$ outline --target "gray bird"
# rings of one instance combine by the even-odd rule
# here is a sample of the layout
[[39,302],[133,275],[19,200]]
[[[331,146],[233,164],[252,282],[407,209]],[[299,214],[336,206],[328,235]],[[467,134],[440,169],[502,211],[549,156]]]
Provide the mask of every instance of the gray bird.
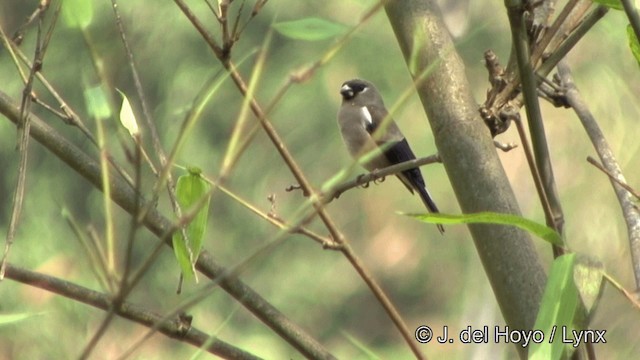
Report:
[[[373,139],[374,134],[388,114],[381,96],[372,83],[359,79],[353,79],[344,83],[340,90],[343,100],[338,113],[338,124],[345,144],[350,154],[357,159],[363,155],[374,152],[370,159],[362,165],[368,170],[372,171],[414,159],[416,158],[406,139],[396,124],[393,120],[387,121],[387,127]],[[438,208],[427,190],[421,171],[416,167],[397,174],[398,177],[411,193],[417,191],[422,201],[428,210],[433,213],[439,213]],[[438,230],[444,234],[444,229],[441,224],[437,224]]]

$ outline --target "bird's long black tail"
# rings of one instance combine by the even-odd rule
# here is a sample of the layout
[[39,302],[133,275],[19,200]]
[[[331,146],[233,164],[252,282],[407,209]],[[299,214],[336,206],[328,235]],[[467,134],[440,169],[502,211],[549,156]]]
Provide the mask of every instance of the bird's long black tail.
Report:
[[[438,208],[430,195],[425,187],[419,185],[415,187],[418,192],[421,199],[427,208],[431,213],[439,213]],[[437,227],[441,234],[444,234],[444,228],[442,224],[436,224]]]

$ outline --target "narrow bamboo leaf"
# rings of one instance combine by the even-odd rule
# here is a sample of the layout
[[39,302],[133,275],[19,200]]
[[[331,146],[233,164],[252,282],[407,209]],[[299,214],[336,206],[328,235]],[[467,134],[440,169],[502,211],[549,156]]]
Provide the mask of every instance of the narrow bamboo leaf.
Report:
[[136,137],[139,133],[138,124],[129,101],[125,94],[118,89],[116,90],[122,95],[123,99],[119,116],[121,124],[126,128],[132,137]]
[[277,23],[273,25],[273,28],[282,35],[297,40],[312,41],[325,40],[342,34],[347,31],[347,26],[316,17],[307,18],[298,20]]
[[563,246],[562,240],[559,234],[552,229],[546,226],[528,219],[515,215],[490,212],[479,212],[479,213],[455,215],[445,214],[405,214],[419,220],[430,223],[449,224],[480,223],[498,224],[515,226],[533,234],[552,244]]
[[620,0],[593,0],[594,3],[600,4],[615,10],[623,10],[623,8],[622,4]]
[[191,221],[186,226],[187,240],[184,239],[181,231],[176,231],[173,236],[172,240],[176,257],[184,275],[188,279],[194,275],[193,270],[193,266],[198,257],[202,247],[202,242],[206,228],[208,213],[209,202],[208,194],[210,186],[200,175],[200,169],[194,168],[190,168],[189,173],[181,176],[178,180],[176,186],[176,195],[184,216],[188,217],[192,216]]
[[629,46],[634,57],[640,66],[640,44],[638,39],[631,25],[627,25],[627,36],[629,44]]
[[529,350],[529,359],[540,359],[551,360],[560,359],[565,357],[569,358],[574,348],[569,344],[562,341],[574,337],[573,331],[581,327],[575,327],[575,316],[579,306],[579,295],[573,279],[576,260],[575,254],[567,254],[554,259],[534,327],[534,331],[540,331],[544,336],[544,341],[531,343]]
[[91,24],[93,16],[93,2],[85,0],[65,0],[62,6],[62,17],[64,22],[68,27],[72,28],[85,29]]

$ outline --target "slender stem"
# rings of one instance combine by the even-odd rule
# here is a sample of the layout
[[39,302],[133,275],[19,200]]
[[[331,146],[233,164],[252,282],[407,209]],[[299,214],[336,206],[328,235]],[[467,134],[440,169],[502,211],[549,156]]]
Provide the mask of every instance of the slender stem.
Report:
[[606,169],[592,157],[588,156],[586,160],[591,164],[608,176],[610,180],[615,182],[631,193],[638,200],[640,200],[640,193],[634,189],[629,185],[625,182],[618,178],[613,174]]
[[[529,50],[529,43],[524,20],[524,10],[522,2],[518,0],[505,0],[511,27],[513,44],[517,60],[528,122],[536,162],[536,166],[542,180],[542,188],[545,194],[540,196],[548,199],[552,213],[546,218],[552,222],[546,224],[562,234],[563,232],[563,214],[556,188],[545,132],[537,95],[537,81],[534,73]],[[554,255],[559,255],[554,249]]]
[[[240,279],[231,277],[219,283],[221,287],[243,305],[259,319],[277,333],[290,344],[306,356],[316,358],[331,358],[331,354],[303,329],[293,322],[251,288],[244,283]],[[30,131],[31,136],[82,176],[98,189],[102,188],[99,164],[75,145],[62,136],[53,128],[31,113],[32,126]],[[153,207],[149,207],[147,202],[141,206],[149,209],[144,215],[142,223],[166,245],[171,245],[171,239],[170,234],[174,231],[173,222],[163,216]],[[136,198],[140,196],[133,188],[120,177],[111,177],[112,187],[112,199],[126,211],[133,215]],[[212,279],[227,272],[227,269],[216,262],[208,251],[203,250],[200,255],[196,264],[197,269],[206,276]],[[0,111],[6,118],[16,125],[20,121],[19,108],[7,95],[0,91]]]
[[[134,321],[147,327],[157,327],[160,332],[169,337],[200,347],[209,342],[206,351],[224,358],[243,359],[260,359],[254,355],[218,339],[212,339],[206,334],[194,327],[190,326],[186,328],[177,321],[164,321],[162,317],[151,311],[136,304],[130,303],[124,303],[117,311],[118,316]],[[7,278],[52,292],[102,310],[110,309],[111,300],[110,296],[57,278],[28,270],[8,264],[6,273]]]
[[[605,169],[614,177],[625,183],[624,176],[616,159],[597,122],[585,103],[582,98],[573,81],[569,67],[565,63],[561,62],[558,67],[559,74],[566,89],[566,97],[568,102],[575,111],[592,143]],[[640,291],[640,211],[633,201],[632,194],[614,181],[611,182],[621,207],[627,225],[627,229],[631,252],[631,257],[636,286],[636,291]]]
[[606,6],[598,5],[592,12],[588,14],[580,24],[562,43],[542,64],[537,71],[537,74],[541,77],[546,77],[552,70],[568,53],[577,43],[609,10]]
[[432,155],[430,156],[407,161],[368,173],[360,175],[353,179],[336,185],[326,192],[327,203],[338,197],[347,190],[351,189],[388,176],[397,174],[407,170],[429,164],[437,163],[441,162],[438,155]]

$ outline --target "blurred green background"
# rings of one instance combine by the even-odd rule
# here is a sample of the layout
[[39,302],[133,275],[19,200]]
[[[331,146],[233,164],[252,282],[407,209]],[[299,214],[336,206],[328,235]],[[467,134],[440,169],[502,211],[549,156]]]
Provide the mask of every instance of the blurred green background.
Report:
[[[393,178],[378,185],[349,191],[329,205],[329,212],[399,309],[411,330],[425,324],[437,329],[446,324],[451,330],[505,324],[465,226],[449,226],[443,238],[434,228],[395,213],[422,211],[421,203]],[[240,277],[281,311],[312,334],[340,359],[407,358],[412,356],[385,313],[345,258],[301,236],[292,236],[272,253],[255,261]],[[359,76],[375,83],[390,107],[412,82],[384,12],[378,12],[327,65],[319,69],[306,83],[293,85],[271,114],[271,120],[309,179],[318,187],[351,162],[341,141],[334,117],[340,103],[339,88],[343,81]],[[122,1],[119,6],[149,104],[166,150],[172,146],[187,111],[202,86],[222,68],[196,31],[172,2]],[[100,291],[79,243],[62,217],[61,208],[68,208],[82,225],[93,225],[102,235],[104,227],[102,194],[40,145],[31,142],[23,218],[9,259],[13,264],[58,276]],[[616,199],[607,178],[584,160],[596,154],[572,111],[542,103],[557,183],[565,211],[567,240],[571,249],[602,261],[607,271],[629,290],[634,288],[626,231]],[[611,11],[568,55],[576,83],[599,122],[631,186],[640,184],[638,131],[640,71],[627,46],[624,14]],[[128,95],[140,120],[143,115],[108,1],[93,1],[94,15],[86,36],[59,21],[47,52],[42,72],[94,132],[96,127],[82,93],[100,84],[89,51],[96,53],[109,83],[102,84],[117,102],[116,87]],[[37,315],[21,322],[0,327],[0,359],[76,358],[104,317],[103,312],[6,279],[0,285],[0,314],[25,313]],[[491,48],[505,64],[511,43],[507,17],[500,2],[461,2],[444,10],[478,102],[483,102],[488,84],[481,54]],[[304,200],[299,193],[284,190],[295,181],[266,136],[260,131],[228,179],[227,186],[266,212],[271,206],[266,197],[275,194],[275,212],[286,220]],[[189,312],[195,317],[193,325],[261,357],[298,359],[302,356],[219,289]],[[224,265],[231,266],[246,257],[276,233],[276,229],[218,191],[212,199],[205,247]],[[243,99],[230,81],[224,82],[179,157],[177,164],[199,166],[207,176],[216,176]],[[329,1],[271,0],[245,30],[231,56],[240,60],[262,45],[272,23],[317,16],[352,28],[374,1]],[[273,34],[256,97],[265,106],[291,75],[321,58],[331,48],[333,40],[304,42]],[[608,285],[593,320],[594,329],[606,329],[607,343],[595,347],[601,358],[628,358],[640,352],[636,334],[640,331],[638,311]],[[168,247],[129,299],[158,313],[166,312],[204,284],[186,284],[183,296],[175,294],[179,270]],[[15,128],[9,121],[0,121],[0,231],[6,235],[18,166]],[[518,149],[500,155],[525,217],[545,222],[523,153]],[[419,98],[414,93],[394,117],[419,157],[437,152]],[[433,343],[421,347],[431,358],[515,358],[513,344],[442,345]],[[117,319],[93,353],[96,358],[115,358],[145,331],[144,327]],[[460,213],[442,165],[431,165],[422,169],[432,194],[444,213]],[[197,350],[157,334],[136,352],[135,359],[187,358]],[[0,1],[0,27],[11,35],[37,5],[38,1]],[[19,101],[23,85],[6,49],[0,47],[0,90]],[[33,111],[95,157],[96,149],[78,132],[34,104]],[[114,116],[106,124],[110,154],[127,165],[120,140],[127,139]],[[135,244],[135,260],[141,261],[158,240],[143,230]],[[220,29],[204,3],[193,1],[193,10],[217,37]],[[124,243],[130,220],[119,208],[116,213],[116,237]],[[36,31],[29,29],[21,49],[31,58]],[[548,266],[552,250],[535,238],[541,260]],[[256,54],[240,65],[240,71],[249,79]],[[513,128],[497,140],[520,143]],[[172,214],[164,192],[159,206],[167,216]],[[50,103],[54,103],[38,83],[34,90]],[[316,221],[309,226],[324,235],[323,227]],[[152,175],[145,169],[146,185],[152,186]],[[149,136],[144,134],[147,150],[152,149]],[[232,5],[232,13],[238,10],[239,0]]]

